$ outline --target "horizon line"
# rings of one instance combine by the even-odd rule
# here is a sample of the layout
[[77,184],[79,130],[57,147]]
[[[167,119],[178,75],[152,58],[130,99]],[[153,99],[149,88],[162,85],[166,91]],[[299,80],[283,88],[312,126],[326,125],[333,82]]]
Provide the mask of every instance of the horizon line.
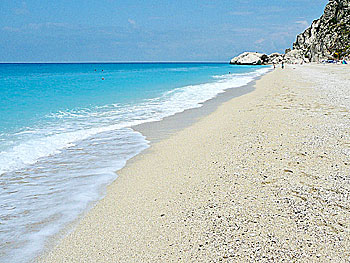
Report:
[[0,61],[0,64],[59,64],[57,63],[63,64],[75,63],[73,64],[83,63],[130,63],[229,63],[229,61],[34,61],[30,62],[26,61],[12,61],[8,62],[4,61]]

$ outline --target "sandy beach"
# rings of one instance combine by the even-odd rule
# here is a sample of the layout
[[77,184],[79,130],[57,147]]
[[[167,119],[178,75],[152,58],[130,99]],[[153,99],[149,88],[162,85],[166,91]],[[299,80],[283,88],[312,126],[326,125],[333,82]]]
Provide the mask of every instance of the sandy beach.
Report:
[[79,221],[74,230],[60,241],[55,248],[37,261],[42,262],[252,262],[349,262],[350,256],[350,195],[350,75],[348,66],[334,65],[287,65],[285,70],[279,68],[267,74],[256,82],[254,91],[222,103],[214,112],[152,144],[148,150],[129,161],[126,167],[118,172],[119,176],[115,182],[108,187],[107,195]]

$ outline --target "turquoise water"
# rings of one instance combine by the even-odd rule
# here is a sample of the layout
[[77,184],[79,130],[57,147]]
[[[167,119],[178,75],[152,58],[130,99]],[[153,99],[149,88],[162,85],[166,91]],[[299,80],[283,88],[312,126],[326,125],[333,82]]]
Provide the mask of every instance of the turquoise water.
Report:
[[132,130],[132,126],[141,123],[155,121],[190,108],[200,107],[202,103],[231,88],[242,86],[268,71],[266,67],[233,66],[226,64],[202,63],[165,63],[93,64],[0,64],[0,222],[0,261],[25,262],[40,253],[48,237],[52,236],[88,208],[103,195],[105,187],[116,178],[116,171],[124,166],[126,161],[149,146],[143,135]]
[[[19,129],[24,126],[31,125],[47,117],[51,113],[55,114],[60,111],[68,111],[82,109],[92,109],[97,106],[119,103],[136,103],[146,99],[155,98],[165,91],[191,84],[191,85],[203,83],[211,80],[212,75],[228,73],[233,66],[222,64],[104,64],[1,64],[0,69],[0,80],[1,86],[0,95],[1,111],[0,120],[2,125],[1,131],[9,129]],[[235,72],[247,73],[247,68],[236,68]]]

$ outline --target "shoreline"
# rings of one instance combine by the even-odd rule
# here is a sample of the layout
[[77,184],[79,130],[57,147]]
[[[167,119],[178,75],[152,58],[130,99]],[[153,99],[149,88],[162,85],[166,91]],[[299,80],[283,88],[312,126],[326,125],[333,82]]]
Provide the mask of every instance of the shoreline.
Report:
[[[242,86],[229,88],[223,92],[218,94],[214,97],[200,104],[200,107],[187,109],[181,112],[165,117],[161,120],[148,122],[136,125],[130,127],[133,131],[141,134],[148,143],[149,146],[133,157],[127,160],[126,164],[120,169],[116,171],[117,177],[114,181],[107,185],[107,188],[117,180],[119,176],[119,171],[132,164],[139,157],[146,154],[152,150],[152,145],[166,139],[170,136],[192,125],[199,120],[215,111],[220,105],[236,97],[238,97],[253,91],[255,83],[263,76],[271,72],[271,69],[262,75],[253,78],[249,83]],[[97,200],[89,204],[85,211],[81,214],[72,222],[65,226],[47,240],[43,250],[39,255],[34,258],[34,261],[41,258],[54,248],[67,235],[72,232],[79,223],[106,195],[106,190],[101,189],[100,192],[101,197]]]
[[[279,69],[263,76],[256,84],[257,88],[252,92],[234,98],[222,103],[208,115],[198,119],[194,118],[192,124],[158,140],[146,151],[133,158],[131,163],[118,172],[119,176],[108,188],[107,194],[78,224],[76,229],[61,241],[55,249],[44,256],[44,262],[61,262],[65,260],[103,261],[114,260],[125,262],[129,260],[180,261],[186,262],[201,259],[227,259],[233,256],[237,259],[248,259],[252,255],[258,256],[258,251],[248,249],[257,247],[257,242],[265,245],[263,251],[277,243],[278,249],[268,255],[283,256],[290,259],[295,250],[301,255],[310,259],[327,258],[327,247],[316,248],[314,244],[320,238],[305,230],[306,234],[299,233],[300,223],[287,213],[300,206],[309,214],[311,207],[300,204],[295,207],[296,202],[309,198],[300,184],[300,173],[311,174],[304,178],[313,183],[315,171],[307,171],[306,164],[303,169],[292,166],[291,161],[316,163],[316,160],[299,160],[300,156],[286,150],[278,145],[282,141],[291,148],[300,146],[299,138],[306,138],[313,129],[301,126],[296,116],[309,121],[316,126],[323,121],[318,111],[299,112],[293,101],[314,103],[310,101],[303,101],[303,95],[297,98],[297,92],[310,96],[309,84],[293,78],[292,66],[284,71]],[[341,259],[344,252],[334,243],[331,258]],[[297,231],[288,240],[281,229],[293,229]],[[304,249],[304,253],[297,249],[293,249],[297,235]],[[310,239],[311,249],[317,249],[317,254],[308,249],[306,236]],[[282,157],[281,164],[271,158],[277,155]],[[298,192],[293,188],[292,179],[297,180]],[[293,85],[304,84],[303,88],[297,91]],[[317,234],[323,233],[324,227],[314,229]],[[290,117],[287,122],[279,119],[282,115]],[[349,169],[345,163],[341,168],[343,172]],[[265,148],[255,148],[254,141]],[[267,235],[266,230],[273,236],[274,243]],[[316,221],[304,219],[313,226]],[[289,204],[283,201],[286,196],[290,199]],[[228,245],[236,240],[240,241],[233,246]],[[309,117],[308,113],[316,115],[316,119]],[[292,85],[285,88],[283,82]],[[280,222],[280,230],[274,226]],[[288,121],[293,123],[288,130]],[[350,241],[343,237],[345,244]],[[148,127],[140,127],[146,132]],[[295,131],[293,124],[300,129]],[[262,160],[255,158],[256,153]],[[245,245],[248,250],[243,254]],[[268,97],[274,93],[277,97]],[[316,211],[321,212],[316,204]],[[342,221],[341,226],[348,225]],[[251,220],[259,222],[251,224]],[[233,233],[231,238],[227,233]],[[236,127],[233,123],[240,124]],[[321,241],[325,241],[321,235]]]
[[[168,116],[158,121],[147,122],[130,127],[130,128],[146,137],[146,140],[150,141],[150,145],[154,143],[158,142],[167,138],[173,134],[182,130],[192,125],[199,120],[215,111],[220,105],[232,99],[246,94],[254,91],[254,87],[257,80],[259,80],[262,76],[260,76],[255,78],[247,84],[239,87],[230,88],[226,90],[222,93],[217,94],[214,98],[208,100],[203,103],[201,103],[201,107],[188,109],[170,116]],[[263,75],[267,75],[270,71]]]

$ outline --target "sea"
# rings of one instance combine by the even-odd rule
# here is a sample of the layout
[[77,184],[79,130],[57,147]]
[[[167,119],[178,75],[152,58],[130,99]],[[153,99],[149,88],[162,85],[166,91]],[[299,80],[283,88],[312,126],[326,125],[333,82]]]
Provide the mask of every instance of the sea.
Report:
[[2,63],[0,67],[0,262],[29,262],[42,252],[49,240],[78,218],[104,196],[107,186],[118,177],[118,170],[122,168],[128,160],[149,147],[149,141],[140,133],[133,130],[133,126],[148,122],[153,122],[186,110],[203,106],[204,102],[213,98],[227,90],[243,86],[269,71],[271,67],[257,66],[236,66],[225,63],[36,63],[8,64]]

